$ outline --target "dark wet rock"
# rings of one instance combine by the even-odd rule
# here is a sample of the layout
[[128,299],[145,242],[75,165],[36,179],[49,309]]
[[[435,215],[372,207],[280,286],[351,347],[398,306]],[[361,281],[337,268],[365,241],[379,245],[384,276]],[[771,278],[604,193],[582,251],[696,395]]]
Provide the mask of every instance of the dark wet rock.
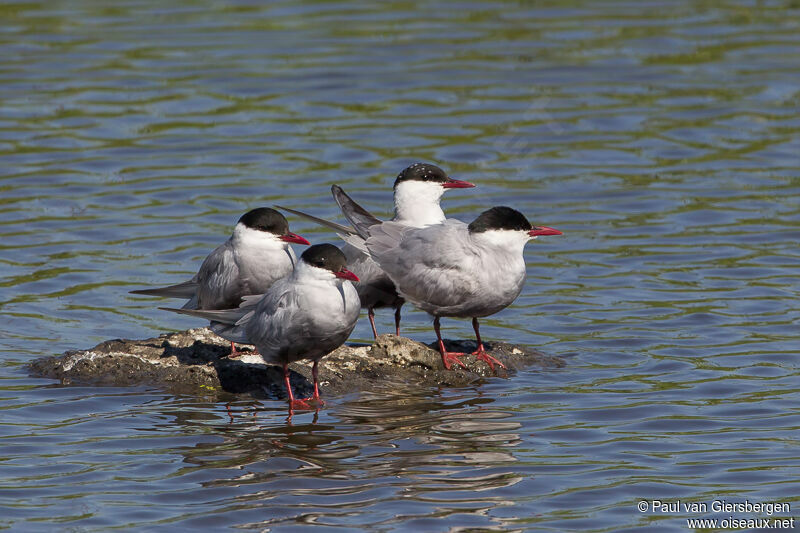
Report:
[[[177,392],[188,393],[246,393],[262,397],[285,398],[281,367],[263,364],[258,356],[250,354],[234,359],[226,357],[230,352],[229,343],[206,328],[198,328],[143,340],[112,340],[101,343],[89,350],[69,351],[59,356],[40,359],[31,364],[30,369],[33,375],[61,380],[66,385],[72,383],[121,386],[134,385],[153,385]],[[445,370],[434,344],[430,346],[402,337],[382,335],[371,345],[345,345],[321,360],[319,372],[323,395],[331,396],[359,390],[367,390],[379,382],[386,381],[434,386],[462,386],[492,376],[506,377],[517,369],[534,366],[554,368],[564,366],[563,360],[525,347],[498,342],[485,343],[486,350],[507,366],[508,370],[491,371],[487,364],[468,355],[461,358],[470,369]],[[297,395],[306,396],[311,394],[311,364],[304,362],[291,365],[291,379]],[[445,341],[448,350],[470,352],[475,349],[475,343],[467,341]]]

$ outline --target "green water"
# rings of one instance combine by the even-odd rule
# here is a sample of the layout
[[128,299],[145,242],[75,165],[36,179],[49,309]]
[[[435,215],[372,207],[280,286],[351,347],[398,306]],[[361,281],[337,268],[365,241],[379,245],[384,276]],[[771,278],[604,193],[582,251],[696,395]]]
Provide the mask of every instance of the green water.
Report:
[[[788,502],[795,517],[800,506],[800,382],[797,363],[800,313],[800,6],[795,2],[511,2],[259,3],[83,1],[46,3],[0,2],[0,366],[0,506],[0,526],[20,531],[304,530],[311,526],[338,531],[632,530],[687,531],[686,518],[757,518],[765,513],[653,512],[651,502]],[[69,386],[28,376],[25,364],[38,357],[91,346],[110,337],[142,338],[201,324],[156,310],[153,300],[128,295],[130,289],[183,281],[247,209],[280,202],[331,219],[339,217],[328,187],[336,182],[380,217],[390,214],[390,186],[397,172],[413,161],[433,161],[478,188],[449,192],[443,202],[448,215],[468,221],[490,205],[512,205],[537,223],[559,228],[565,236],[538,240],[526,247],[529,281],[515,305],[481,323],[483,337],[530,345],[567,362],[560,370],[533,368],[461,389],[431,390],[413,383],[377,385],[374,391],[331,398],[320,413],[296,414],[288,423],[283,402],[167,394],[157,389]],[[403,313],[405,334],[427,343],[434,339],[429,317],[410,308]],[[317,242],[337,239],[322,229],[292,218],[292,229]],[[446,337],[470,338],[470,322],[444,319]],[[362,319],[351,340],[370,341],[369,324]],[[382,312],[377,327],[391,330],[392,313]]]

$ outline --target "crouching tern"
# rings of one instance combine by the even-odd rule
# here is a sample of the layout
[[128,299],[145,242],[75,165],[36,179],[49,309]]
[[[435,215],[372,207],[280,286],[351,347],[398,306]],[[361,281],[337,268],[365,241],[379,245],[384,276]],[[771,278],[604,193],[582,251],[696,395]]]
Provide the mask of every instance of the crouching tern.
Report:
[[[360,301],[352,282],[359,282],[358,277],[348,270],[345,255],[333,244],[319,244],[311,246],[303,252],[292,274],[275,282],[263,295],[245,296],[239,308],[225,310],[164,309],[170,311],[205,318],[212,321],[211,329],[224,338],[233,342],[255,345],[263,361],[268,364],[282,365],[290,408],[310,409],[308,401],[321,403],[318,378],[318,361],[344,343],[354,328],[360,312]],[[290,384],[288,364],[303,359],[313,360],[312,372],[314,389],[312,398],[295,399]]]
[[561,231],[543,226],[533,226],[520,212],[508,207],[498,206],[483,212],[468,225],[458,220],[447,220],[440,224],[421,228],[414,228],[395,222],[387,222],[369,227],[369,238],[364,242],[368,252],[395,285],[400,296],[432,315],[439,348],[445,368],[450,369],[452,363],[466,367],[459,357],[467,354],[446,351],[440,333],[440,317],[458,317],[471,318],[477,341],[477,349],[473,354],[494,369],[494,364],[505,366],[485,351],[479,332],[478,318],[494,314],[508,306],[518,297],[525,283],[526,271],[523,250],[527,241],[543,235],[562,235]]
[[[289,231],[288,221],[281,213],[271,208],[262,207],[249,211],[240,217],[229,239],[210,253],[203,262],[197,274],[189,280],[172,286],[131,291],[132,294],[189,299],[182,309],[214,310],[236,308],[247,295],[264,294],[276,281],[289,275],[294,268],[297,259],[289,243],[310,245],[306,239]],[[231,342],[231,356],[237,356],[235,345]]]

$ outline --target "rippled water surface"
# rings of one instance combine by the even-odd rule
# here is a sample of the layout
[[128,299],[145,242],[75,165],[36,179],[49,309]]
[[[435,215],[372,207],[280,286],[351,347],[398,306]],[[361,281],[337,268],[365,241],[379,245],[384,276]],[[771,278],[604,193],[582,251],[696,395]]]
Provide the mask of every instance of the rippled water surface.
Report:
[[[800,335],[800,5],[796,2],[480,2],[304,3],[123,2],[0,2],[0,314],[0,444],[0,526],[22,531],[211,530],[301,531],[312,525],[333,530],[417,531],[687,529],[685,518],[708,514],[638,512],[639,500],[789,502],[795,516],[800,508],[800,383],[797,359]],[[404,165],[429,160],[480,187],[448,192],[443,205],[451,216],[468,220],[490,205],[511,204],[536,222],[564,230],[564,237],[540,238],[525,249],[530,281],[515,305],[483,322],[484,337],[531,345],[566,361],[560,370],[533,368],[459,389],[432,390],[413,383],[376,385],[374,391],[332,398],[320,413],[297,413],[288,422],[285,403],[232,397],[174,396],[152,388],[76,387],[27,376],[26,362],[115,337],[141,338],[200,324],[153,309],[154,300],[128,295],[129,289],[184,280],[247,208],[282,203],[336,219],[328,188],[337,182],[379,216],[389,215],[391,182]],[[404,332],[427,343],[434,339],[429,317],[407,309]],[[326,231],[292,218],[292,229],[317,241],[336,239]],[[470,338],[469,321],[444,319],[447,337]],[[352,340],[369,341],[369,325],[362,319]],[[391,328],[391,314],[379,312],[379,329]]]

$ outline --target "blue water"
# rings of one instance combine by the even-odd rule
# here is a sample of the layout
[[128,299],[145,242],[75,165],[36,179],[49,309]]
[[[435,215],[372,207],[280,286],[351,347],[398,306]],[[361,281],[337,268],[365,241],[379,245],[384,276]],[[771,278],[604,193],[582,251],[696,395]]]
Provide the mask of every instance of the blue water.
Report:
[[[798,364],[800,309],[800,6],[795,2],[575,2],[541,5],[514,2],[338,3],[124,2],[0,3],[0,314],[0,485],[1,527],[22,531],[304,530],[312,526],[337,531],[633,530],[687,531],[686,518],[756,518],[765,513],[654,513],[651,502],[786,502],[800,516],[800,384]],[[431,161],[479,187],[446,193],[447,214],[467,221],[491,205],[512,205],[537,223],[559,228],[565,236],[539,239],[526,247],[529,281],[515,305],[481,323],[483,337],[533,346],[566,362],[562,369],[532,368],[458,389],[430,389],[417,384],[375,384],[374,390],[331,398],[319,413],[296,413],[288,422],[285,403],[204,394],[177,396],[152,388],[75,387],[28,376],[27,362],[112,338],[140,338],[201,325],[195,320],[158,311],[152,300],[129,295],[131,289],[183,281],[248,208],[279,203],[336,219],[328,187],[336,182],[379,216],[390,215],[390,186],[399,170],[414,161]],[[427,343],[434,339],[429,317],[409,308],[404,312],[404,334]],[[316,241],[337,241],[325,230],[290,217],[291,229]],[[471,338],[469,321],[444,319],[446,337]],[[370,341],[369,324],[361,320],[351,341]],[[380,312],[377,327],[391,330],[391,312]]]

